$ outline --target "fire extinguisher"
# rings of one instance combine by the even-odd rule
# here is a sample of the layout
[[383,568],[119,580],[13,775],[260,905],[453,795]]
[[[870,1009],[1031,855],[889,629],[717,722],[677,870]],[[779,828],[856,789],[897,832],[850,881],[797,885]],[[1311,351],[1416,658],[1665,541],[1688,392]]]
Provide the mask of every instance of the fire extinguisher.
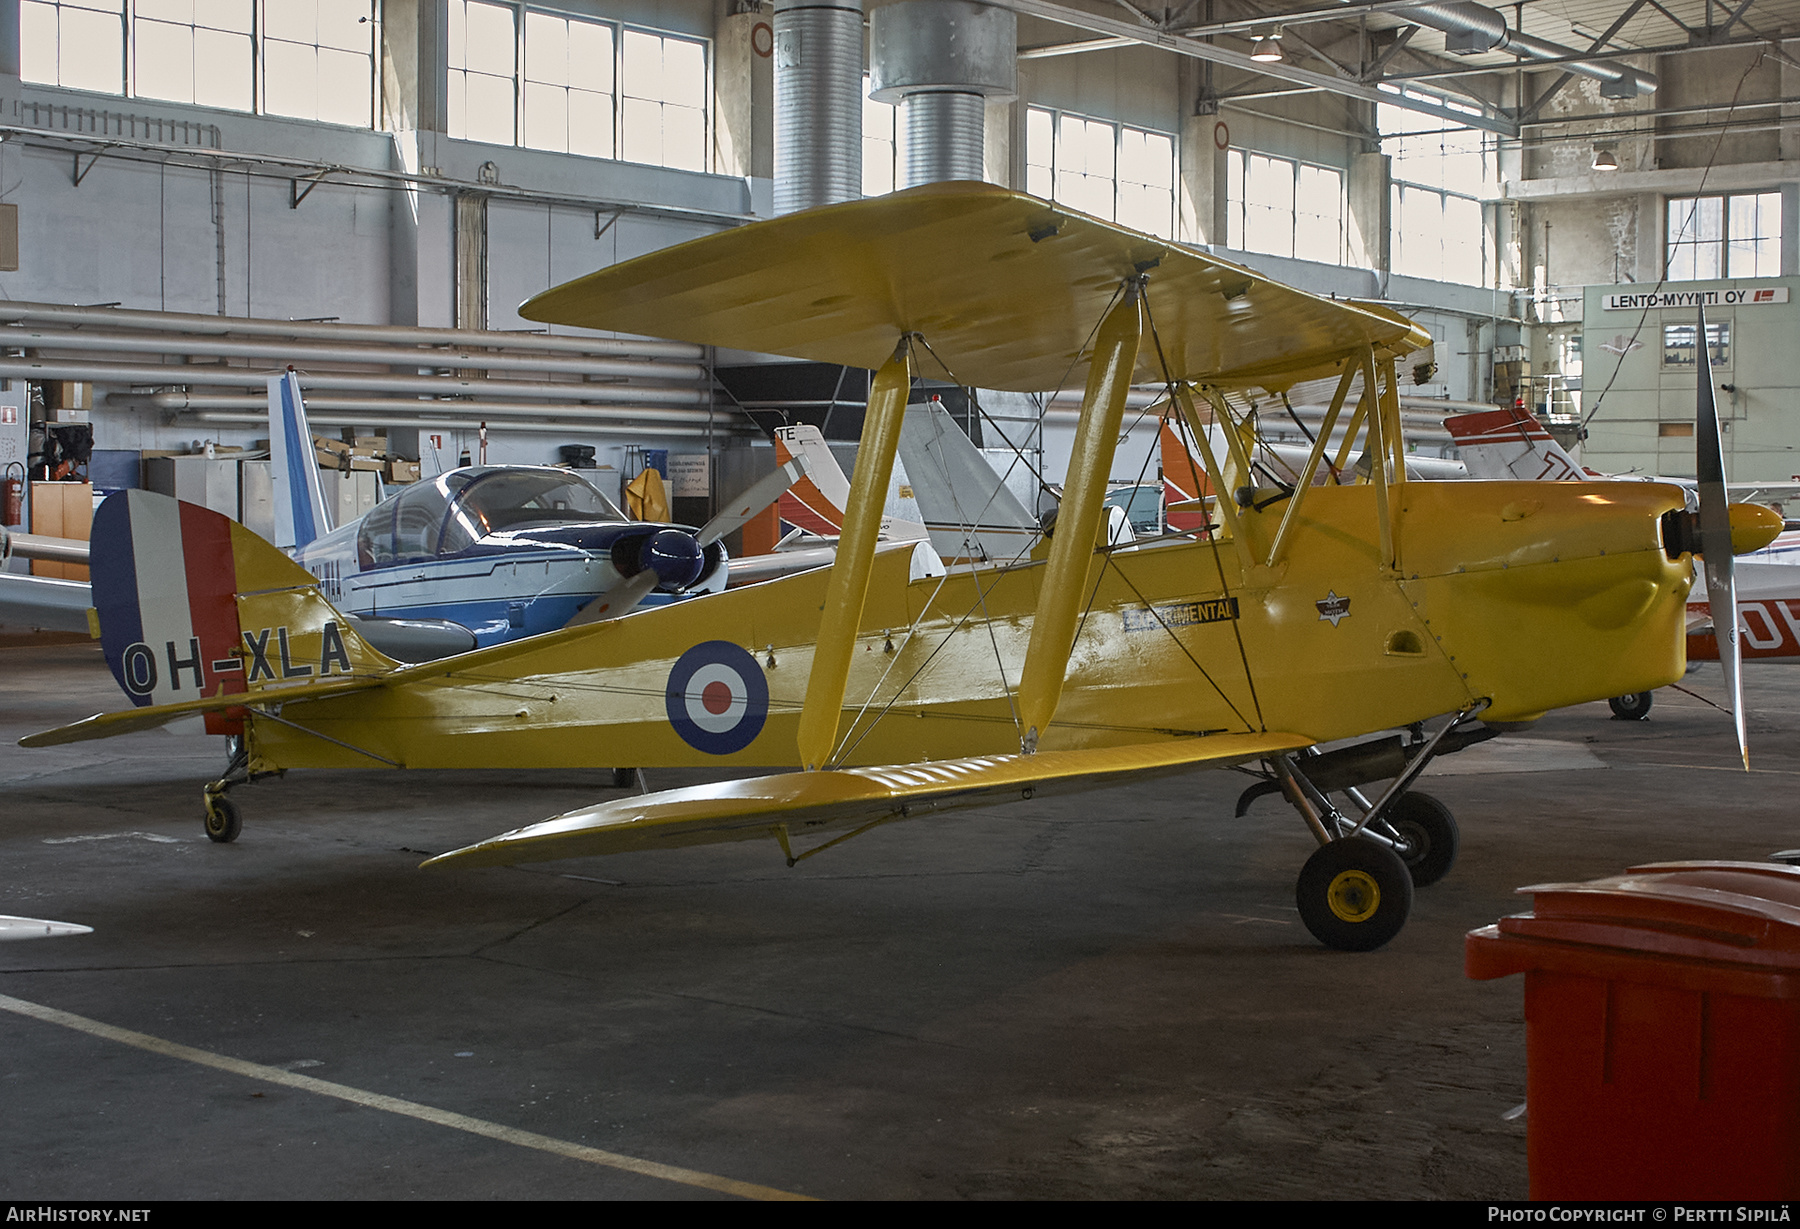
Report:
[[24,489],[25,469],[22,463],[15,461],[7,465],[5,478],[0,483],[0,490],[3,494],[3,514],[0,518],[0,524],[11,525],[22,525],[24,518]]

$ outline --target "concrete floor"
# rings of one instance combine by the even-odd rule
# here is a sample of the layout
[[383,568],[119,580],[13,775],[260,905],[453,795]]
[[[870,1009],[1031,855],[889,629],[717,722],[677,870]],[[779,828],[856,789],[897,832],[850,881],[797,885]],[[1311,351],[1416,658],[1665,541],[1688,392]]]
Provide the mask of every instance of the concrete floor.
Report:
[[[1517,885],[1607,875],[1635,862],[1693,857],[1756,858],[1798,844],[1793,784],[1800,767],[1800,670],[1749,670],[1754,774],[1735,771],[1728,719],[1695,699],[1664,690],[1649,723],[1617,723],[1600,704],[1551,715],[1525,736],[1465,752],[1425,787],[1456,809],[1465,843],[1450,878],[1419,894],[1408,928],[1382,952],[1352,956],[1321,949],[1297,921],[1291,889],[1312,842],[1290,810],[1267,799],[1242,823],[1229,819],[1243,777],[1219,772],[879,830],[789,870],[772,843],[470,872],[419,872],[420,858],[608,795],[610,773],[299,774],[236,791],[247,821],[237,844],[217,847],[201,833],[199,784],[222,765],[221,743],[157,732],[44,751],[18,749],[17,736],[122,704],[94,648],[0,650],[0,911],[86,923],[93,935],[0,945],[0,994],[155,1038],[163,1051],[0,1009],[0,1199],[720,1197],[715,1177],[821,1198],[1230,1197],[1524,1198],[1524,1062],[1520,979],[1478,984],[1462,977],[1463,933],[1520,907]],[[1716,666],[1685,684],[1716,699]],[[274,1082],[288,1072],[332,1082],[331,1089]],[[634,1159],[692,1171],[656,1177]],[[240,1063],[222,1071],[181,1046]],[[699,778],[652,773],[653,788]]]

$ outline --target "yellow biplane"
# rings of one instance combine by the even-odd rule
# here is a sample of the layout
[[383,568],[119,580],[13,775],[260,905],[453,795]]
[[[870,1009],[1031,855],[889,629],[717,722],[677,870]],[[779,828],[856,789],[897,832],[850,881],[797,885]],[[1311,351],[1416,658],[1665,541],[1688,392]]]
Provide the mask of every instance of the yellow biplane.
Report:
[[[778,218],[654,253],[543,293],[522,307],[526,317],[876,369],[835,566],[418,666],[399,666],[360,642],[306,574],[239,527],[132,492],[130,540],[156,555],[181,541],[187,559],[138,574],[136,612],[98,607],[110,661],[143,706],[24,739],[39,746],[154,726],[197,713],[234,740],[233,768],[206,788],[209,832],[236,834],[230,785],[284,768],[799,765],[799,771],[611,800],[432,859],[428,866],[481,866],[748,839],[776,840],[791,862],[882,823],[1158,773],[1262,762],[1320,842],[1296,888],[1301,915],[1323,943],[1352,950],[1381,946],[1403,926],[1414,886],[1446,871],[1456,835],[1447,811],[1404,806],[1415,774],[1479,714],[1488,727],[1530,720],[1553,707],[1651,689],[1681,677],[1692,521],[1678,489],[1654,484],[1406,481],[1394,366],[1429,338],[1392,310],[1287,289],[1245,268],[994,186],[954,182]],[[912,543],[881,547],[876,536],[909,387],[920,371],[970,387],[1037,392],[1085,382],[1080,421],[1053,534],[1026,558],[973,571],[918,568]],[[1206,527],[1124,550],[1106,545],[1104,497],[1129,385],[1162,384],[1219,493]],[[1329,417],[1292,492],[1258,491],[1239,430],[1215,456],[1206,423],[1235,424],[1227,392],[1336,377]],[[1366,483],[1313,486],[1333,426],[1341,415],[1372,461]],[[1318,756],[1313,745],[1442,719],[1435,735],[1407,748],[1392,739]],[[1383,796],[1342,811],[1329,795],[1391,778]],[[187,575],[180,611],[145,595]]]

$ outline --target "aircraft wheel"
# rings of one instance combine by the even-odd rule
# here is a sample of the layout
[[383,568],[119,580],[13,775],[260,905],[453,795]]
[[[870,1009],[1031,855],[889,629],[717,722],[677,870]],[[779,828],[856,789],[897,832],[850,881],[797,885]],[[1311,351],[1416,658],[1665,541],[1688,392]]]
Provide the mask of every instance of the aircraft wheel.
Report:
[[242,818],[238,806],[225,795],[210,795],[206,797],[205,831],[210,840],[217,843],[227,843],[235,840],[241,832]]
[[1388,847],[1360,838],[1345,838],[1321,846],[1305,863],[1296,884],[1296,900],[1301,917],[1310,932],[1326,946],[1345,951],[1369,951],[1381,947],[1401,931],[1409,914],[1413,893],[1413,880],[1400,856]]
[[1387,814],[1387,821],[1407,846],[1398,852],[1410,873],[1415,889],[1429,886],[1441,880],[1452,868],[1458,851],[1459,833],[1452,813],[1446,805],[1431,795],[1409,791],[1401,796]]
[[1650,712],[1653,701],[1653,692],[1642,692],[1612,698],[1608,702],[1615,719],[1624,720],[1646,720]]

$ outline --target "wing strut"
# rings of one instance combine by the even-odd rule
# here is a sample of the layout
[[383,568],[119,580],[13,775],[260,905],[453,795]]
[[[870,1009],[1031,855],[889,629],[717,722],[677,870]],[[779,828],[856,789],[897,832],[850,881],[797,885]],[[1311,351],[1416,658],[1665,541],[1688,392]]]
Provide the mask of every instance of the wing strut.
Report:
[[[1175,398],[1201,456],[1213,488],[1213,510],[1217,511],[1226,528],[1226,532],[1238,554],[1243,573],[1248,577],[1253,561],[1240,519],[1233,490],[1212,447],[1206,423],[1201,421],[1195,404],[1191,385],[1184,383],[1175,384]],[[1226,432],[1234,430],[1228,418],[1224,423]]]
[[797,736],[800,761],[808,771],[826,767],[836,743],[850,662],[861,623],[884,504],[911,384],[911,335],[904,335],[872,381],[852,486],[841,525],[836,560],[832,569]]
[[1018,691],[1024,753],[1032,754],[1057,708],[1095,556],[1096,537],[1104,510],[1106,489],[1142,333],[1141,279],[1133,278],[1103,321],[1097,334],[1078,427]]
[[1367,419],[1368,429],[1365,451],[1370,463],[1370,481],[1375,485],[1380,542],[1379,568],[1388,573],[1396,566],[1395,537],[1389,491],[1392,457],[1388,441],[1389,431],[1380,397],[1373,350],[1366,350],[1360,355],[1364,382],[1364,403],[1368,408]]
[[1343,374],[1297,482],[1294,497],[1290,500],[1268,551],[1266,566],[1272,569],[1278,563],[1284,546],[1298,519],[1298,511],[1311,487],[1330,435],[1336,425],[1357,369],[1355,365],[1345,362]]

